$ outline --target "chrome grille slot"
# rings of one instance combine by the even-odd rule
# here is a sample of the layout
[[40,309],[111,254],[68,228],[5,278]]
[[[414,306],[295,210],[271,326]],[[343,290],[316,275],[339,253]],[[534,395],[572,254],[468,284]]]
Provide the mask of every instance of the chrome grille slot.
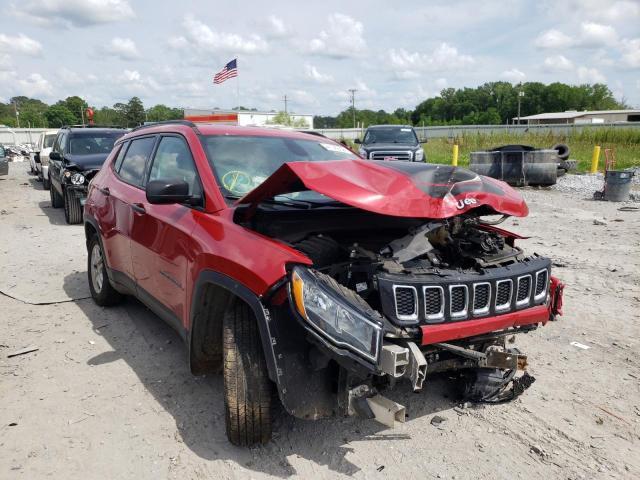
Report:
[[435,320],[444,318],[444,289],[439,286],[424,286],[423,290],[425,305],[425,316],[427,320]]
[[468,310],[468,287],[465,285],[451,285],[449,288],[450,302],[449,309],[451,318],[455,318],[457,319],[466,317]]
[[525,275],[517,278],[517,285],[516,306],[519,307],[523,306],[528,305],[531,297],[531,293],[532,279],[531,275]]
[[535,301],[538,301],[542,299],[546,296],[548,280],[548,272],[545,268],[545,270],[541,270],[536,273],[536,284],[534,298]]
[[418,316],[417,289],[412,286],[402,286],[394,285],[393,289],[396,309],[396,315],[399,320],[417,320]]
[[487,314],[490,308],[491,286],[487,281],[482,283],[477,283],[473,285],[473,314],[477,316]]
[[512,294],[513,284],[512,280],[509,279],[505,280],[501,280],[496,282],[496,290],[495,311],[504,311],[509,309],[511,304],[511,300]]

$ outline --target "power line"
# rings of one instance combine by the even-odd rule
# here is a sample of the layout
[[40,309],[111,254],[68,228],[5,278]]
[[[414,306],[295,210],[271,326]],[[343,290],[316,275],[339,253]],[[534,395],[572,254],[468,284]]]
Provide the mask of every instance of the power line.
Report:
[[288,100],[287,95],[284,95],[283,99],[284,101],[284,110],[285,114],[288,114],[287,104]]

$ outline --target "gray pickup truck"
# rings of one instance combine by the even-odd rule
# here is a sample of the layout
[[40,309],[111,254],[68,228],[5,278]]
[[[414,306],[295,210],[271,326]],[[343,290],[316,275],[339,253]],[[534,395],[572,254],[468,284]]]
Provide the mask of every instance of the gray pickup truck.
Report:
[[422,162],[426,161],[425,154],[413,127],[405,125],[378,125],[368,127],[362,140],[357,139],[353,142],[360,145],[359,154],[364,158],[372,160],[382,160],[393,161],[397,160],[406,161],[415,161]]

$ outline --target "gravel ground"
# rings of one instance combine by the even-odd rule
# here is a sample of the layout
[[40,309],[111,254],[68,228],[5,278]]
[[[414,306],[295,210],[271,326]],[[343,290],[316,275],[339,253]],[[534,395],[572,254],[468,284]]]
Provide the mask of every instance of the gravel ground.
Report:
[[[620,211],[620,204],[592,201],[583,193],[567,193],[553,189],[523,189],[531,211],[529,218],[508,220],[505,227],[532,238],[520,242],[526,250],[553,257],[555,273],[566,283],[564,317],[517,340],[517,346],[529,356],[530,372],[538,380],[520,399],[507,404],[462,409],[453,401],[446,377],[430,378],[421,394],[415,394],[404,384],[388,396],[408,407],[408,422],[390,430],[373,421],[349,418],[312,422],[294,419],[281,412],[276,414],[274,440],[266,446],[248,449],[234,448],[225,440],[221,377],[195,378],[187,372],[185,349],[177,335],[134,299],[112,309],[99,308],[86,295],[86,256],[81,226],[65,226],[62,211],[50,208],[47,192],[26,173],[26,165],[12,164],[9,177],[0,177],[0,396],[0,479],[155,479],[324,478],[561,479],[640,479],[640,274],[640,211]],[[39,350],[8,359],[9,353],[32,344]]]
[[[604,184],[604,174],[599,173],[595,174],[585,174],[581,175],[567,174],[559,178],[556,185],[551,188],[558,191],[568,193],[581,195],[585,198],[593,198],[594,192],[603,190]],[[632,183],[629,202],[624,203],[636,203],[640,202],[640,167],[634,170],[635,175],[632,178]]]

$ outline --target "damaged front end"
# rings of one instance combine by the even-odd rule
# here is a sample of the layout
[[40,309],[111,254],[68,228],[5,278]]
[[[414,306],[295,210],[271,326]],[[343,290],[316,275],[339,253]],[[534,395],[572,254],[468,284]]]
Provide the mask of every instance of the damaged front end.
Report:
[[[275,239],[306,255],[313,265],[290,265],[288,277],[262,299],[270,314],[271,348],[279,362],[277,382],[284,407],[293,415],[305,418],[317,418],[337,413],[361,415],[391,425],[405,417],[404,407],[380,395],[400,381],[407,381],[415,392],[423,388],[428,374],[455,370],[462,374],[464,396],[472,401],[501,402],[518,396],[535,381],[526,371],[527,357],[507,343],[507,337],[533,330],[561,314],[563,284],[551,275],[551,260],[537,255],[527,255],[514,243],[521,237],[494,226],[510,215],[525,216],[528,211],[520,195],[508,186],[460,169],[422,165],[407,167],[349,164],[350,172],[341,174],[308,163],[304,166],[288,164],[239,203],[236,220],[248,228]],[[288,196],[289,209],[275,201],[261,206],[262,199],[309,188],[341,203],[303,209]],[[395,188],[405,201],[406,207],[388,192]],[[355,185],[350,197],[348,181]],[[333,175],[327,184],[318,181]]]

